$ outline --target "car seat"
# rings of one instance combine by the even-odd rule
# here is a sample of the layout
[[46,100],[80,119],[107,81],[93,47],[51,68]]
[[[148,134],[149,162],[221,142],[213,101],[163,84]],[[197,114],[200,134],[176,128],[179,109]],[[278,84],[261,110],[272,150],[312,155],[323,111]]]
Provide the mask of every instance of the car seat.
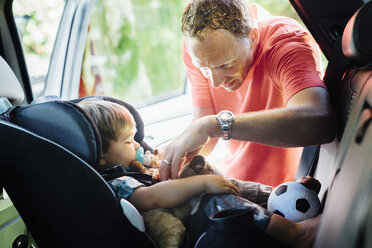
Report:
[[[157,247],[147,234],[136,229],[125,216],[118,200],[111,189],[105,181],[93,168],[98,165],[101,154],[101,141],[95,126],[90,118],[86,115],[82,109],[72,102],[58,100],[8,108],[9,104],[6,99],[2,97],[0,107],[2,108],[0,122],[0,185],[4,187],[37,244],[39,248],[78,247]],[[138,114],[131,106],[123,103],[133,114],[138,124],[137,129],[136,140],[141,144],[143,137],[143,125]],[[5,73],[12,74],[11,70],[0,65],[1,74]]]
[[350,64],[339,84],[338,91],[337,105],[340,125],[338,131],[342,136],[332,167],[332,173],[330,173],[331,182],[320,227],[315,242],[315,247],[372,247],[372,240],[369,234],[372,229],[372,192],[371,188],[372,182],[372,166],[371,162],[372,132],[371,126],[372,114],[372,34],[370,30],[372,23],[372,2],[368,2],[355,13],[346,26],[342,39],[342,50],[345,57],[349,59]]

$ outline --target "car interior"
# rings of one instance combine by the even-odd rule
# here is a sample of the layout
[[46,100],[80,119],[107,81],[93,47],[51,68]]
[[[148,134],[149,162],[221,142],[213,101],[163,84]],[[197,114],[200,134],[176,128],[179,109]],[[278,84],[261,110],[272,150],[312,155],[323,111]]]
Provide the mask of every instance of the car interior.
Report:
[[[22,50],[11,10],[11,1],[1,0],[0,11],[0,190],[5,190],[16,210],[9,218],[0,223],[0,239],[8,226],[22,220],[28,229],[23,233],[12,233],[13,247],[158,247],[149,235],[134,223],[135,213],[128,213],[103,178],[92,168],[98,163],[101,156],[101,141],[97,130],[91,119],[75,104],[82,98],[62,100],[57,96],[48,95],[33,100]],[[372,230],[372,131],[370,127],[372,116],[372,1],[325,1],[289,0],[319,45],[328,62],[324,80],[329,90],[337,118],[336,137],[331,143],[305,147],[296,178],[311,174],[323,184],[319,194],[323,209],[320,226],[313,247],[372,247],[372,238],[369,234]],[[122,100],[99,96],[104,100],[117,102],[127,107],[135,118],[137,125],[136,141],[151,149],[143,140],[146,132],[141,117],[135,108]],[[35,243],[30,246],[31,235]],[[26,241],[20,241],[19,237],[26,237]],[[0,202],[5,200],[2,192]]]

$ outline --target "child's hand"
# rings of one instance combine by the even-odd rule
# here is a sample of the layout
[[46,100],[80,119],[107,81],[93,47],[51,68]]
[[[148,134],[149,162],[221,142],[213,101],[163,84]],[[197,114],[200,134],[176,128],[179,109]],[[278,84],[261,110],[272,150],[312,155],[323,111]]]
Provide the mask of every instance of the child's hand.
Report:
[[205,178],[205,182],[206,188],[205,192],[209,194],[225,194],[223,193],[230,194],[239,195],[239,191],[237,187],[224,178],[224,177],[216,175],[206,175]]

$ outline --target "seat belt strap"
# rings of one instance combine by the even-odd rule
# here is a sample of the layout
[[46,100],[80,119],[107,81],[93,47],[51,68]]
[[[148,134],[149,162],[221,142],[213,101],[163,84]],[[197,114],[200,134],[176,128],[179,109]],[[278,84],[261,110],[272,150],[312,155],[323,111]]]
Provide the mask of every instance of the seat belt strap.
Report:
[[312,146],[308,146],[303,148],[303,150],[301,158],[297,171],[296,178],[294,179],[298,180],[297,179],[308,175],[313,176],[318,161],[320,148],[320,145],[314,145]]

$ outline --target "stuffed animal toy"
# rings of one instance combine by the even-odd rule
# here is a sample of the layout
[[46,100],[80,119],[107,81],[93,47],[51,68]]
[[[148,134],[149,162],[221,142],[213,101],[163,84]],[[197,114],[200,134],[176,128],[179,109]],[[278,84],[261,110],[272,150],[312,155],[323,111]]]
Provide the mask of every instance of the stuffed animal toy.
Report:
[[[194,206],[197,205],[198,198],[194,198],[180,206],[170,209],[159,208],[147,211],[141,213],[143,217],[146,229],[149,234],[161,248],[177,248],[183,246],[186,234],[186,229],[184,225],[187,216],[189,216]],[[269,187],[268,193],[264,193],[262,189],[263,185],[257,183],[232,179],[227,179],[237,186],[242,197],[262,205],[266,204],[271,189],[270,185],[265,187]],[[213,174],[214,171],[211,165],[207,162],[203,156],[199,155],[194,157],[191,161],[184,166],[179,175],[179,178],[184,178],[197,175]],[[141,164],[137,162],[132,162],[130,168],[153,176],[153,180],[158,180],[159,173],[150,174],[157,169],[151,168],[141,167]]]
[[[147,233],[153,238],[160,248],[181,248],[184,242],[186,229],[183,222],[192,210],[192,205],[189,201],[184,204],[171,209],[159,208],[147,211],[141,212]],[[213,170],[207,172],[208,169],[205,168],[205,162],[204,158],[200,156],[202,159],[195,157],[190,163],[186,165],[183,171],[180,175],[180,178],[196,175],[213,173]],[[147,168],[137,161],[132,161],[130,164],[130,168],[134,171],[144,173],[152,176],[154,182],[159,181],[159,169],[155,168]],[[197,167],[196,171],[193,170]]]
[[133,160],[132,162],[131,160],[129,167],[132,171],[141,173],[146,174],[152,176],[152,180],[154,183],[159,181],[160,179],[159,173],[159,169],[157,168],[148,168],[144,166],[139,162],[135,160]]
[[318,195],[321,186],[319,181],[315,179],[309,177],[309,178],[304,177],[299,179],[299,181],[286,182],[281,184],[275,188],[271,194],[268,200],[268,210],[274,213],[282,216],[294,222],[299,222],[312,217],[319,215],[320,211],[321,204]]
[[153,153],[150,152],[152,151],[147,150],[144,155],[143,158],[143,165],[148,168],[157,168],[157,170],[160,166],[160,164],[159,153],[157,149],[154,149]]
[[147,150],[145,153],[143,147],[139,147],[137,150],[136,157],[136,161],[140,162],[141,164],[147,168],[159,168],[160,166],[159,151],[156,149],[155,148],[152,154],[151,151]]

